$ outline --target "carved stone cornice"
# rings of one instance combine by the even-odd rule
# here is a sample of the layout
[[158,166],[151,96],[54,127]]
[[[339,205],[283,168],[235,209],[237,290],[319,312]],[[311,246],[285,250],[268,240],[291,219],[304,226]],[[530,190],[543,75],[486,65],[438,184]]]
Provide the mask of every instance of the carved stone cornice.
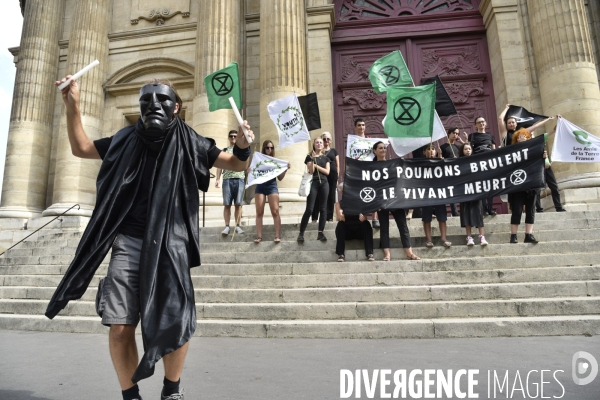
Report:
[[154,26],[154,27],[131,31],[111,33],[108,36],[110,42],[123,40],[127,40],[144,37],[149,37],[189,31],[195,31],[197,26],[197,22],[191,22],[185,24]]
[[165,21],[177,15],[181,14],[183,18],[189,18],[191,13],[187,12],[177,11],[171,12],[169,8],[165,7],[163,8],[158,8],[150,10],[147,15],[141,15],[136,18],[131,20],[131,24],[138,24],[140,19],[146,20],[152,22],[156,21],[156,25],[160,26],[164,25]]

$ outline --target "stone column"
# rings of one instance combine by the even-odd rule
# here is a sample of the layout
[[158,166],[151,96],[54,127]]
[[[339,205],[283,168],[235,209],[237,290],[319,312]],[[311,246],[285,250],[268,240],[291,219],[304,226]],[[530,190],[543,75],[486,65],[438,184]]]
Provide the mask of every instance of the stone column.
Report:
[[[204,83],[204,79],[208,74],[225,67],[234,61],[240,64],[242,60],[240,48],[241,39],[240,28],[242,24],[240,0],[201,0],[200,2],[197,30],[195,77],[195,88],[196,96],[193,103],[194,115],[191,125],[197,133],[215,139],[219,148],[228,147],[227,135],[229,130],[237,129],[238,123],[232,111],[228,109],[210,112]],[[212,183],[206,198],[207,205],[222,205],[221,189],[215,189]],[[243,65],[240,65],[240,75],[243,76]]]
[[[332,60],[331,55],[331,37],[335,22],[335,9],[333,4],[328,4],[328,0],[311,0],[307,9],[307,25],[308,29],[307,44],[308,70],[308,92],[317,92],[322,129],[311,131],[311,135],[314,139],[319,136],[325,131],[330,132],[335,141],[334,126]],[[332,147],[336,147],[336,143],[332,143]]]
[[53,1],[27,0],[24,12],[24,20],[18,61],[8,139],[7,151],[0,209],[0,218],[28,218],[41,215],[45,205],[52,136],[53,113],[56,90],[53,84],[56,77],[59,58],[59,48],[58,43],[62,26],[64,7],[64,0]]
[[[84,130],[91,141],[101,138],[105,123],[103,119],[105,94],[102,87],[106,75],[108,55],[108,32],[111,0],[79,0],[72,3],[75,8],[72,27],[70,33],[66,72],[73,74],[97,58],[101,63],[78,80],[80,91],[80,108]],[[91,216],[95,203],[96,189],[95,184],[101,161],[80,159],[72,155],[66,128],[66,117],[63,117],[58,138],[54,187],[51,207],[44,211],[43,216],[58,215],[76,203],[82,205],[80,210],[75,209],[70,211],[68,215]]]
[[[294,93],[298,95],[306,95],[306,79],[306,10],[304,1],[290,0],[261,0],[260,5],[260,142],[269,139],[277,145],[279,141],[276,127],[268,115],[267,106],[270,102]],[[305,142],[281,149],[276,149],[276,157],[292,162],[292,169],[286,175],[285,179],[278,183],[281,201],[305,201],[297,193],[304,167],[304,160],[309,148]],[[321,50],[329,52],[330,48]]]
[[[546,115],[561,114],[575,124],[592,133],[600,132],[600,92],[586,12],[583,0],[574,0],[567,2],[559,0],[527,1],[531,23],[531,31],[543,110]],[[553,168],[565,201],[574,205],[568,209],[590,209],[589,203],[597,203],[600,198],[600,165],[592,163],[554,163]]]

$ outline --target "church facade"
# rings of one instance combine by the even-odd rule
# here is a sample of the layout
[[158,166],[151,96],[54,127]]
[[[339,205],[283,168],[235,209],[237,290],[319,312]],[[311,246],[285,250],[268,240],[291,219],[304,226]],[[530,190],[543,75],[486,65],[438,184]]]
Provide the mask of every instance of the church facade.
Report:
[[[385,97],[373,91],[366,75],[372,62],[393,50],[401,50],[416,84],[439,74],[460,113],[443,119],[444,124],[472,133],[476,116],[484,116],[492,133],[498,138],[497,117],[506,104],[520,105],[533,112],[550,116],[559,114],[593,134],[600,135],[600,3],[590,0],[257,0],[20,0],[25,20],[20,47],[11,49],[17,66],[0,211],[0,219],[21,219],[58,215],[76,203],[82,206],[70,215],[90,216],[95,202],[95,181],[100,161],[78,159],[70,153],[63,103],[52,82],[98,59],[101,64],[81,78],[81,111],[86,132],[91,139],[105,137],[138,120],[138,89],[151,78],[168,78],[175,84],[183,100],[182,118],[201,135],[214,138],[220,147],[226,146],[227,132],[238,125],[231,110],[209,111],[203,77],[237,60],[243,80],[244,115],[257,135],[256,146],[268,139],[278,142],[276,129],[267,113],[267,103],[293,93],[300,95],[317,92],[323,129],[310,132],[315,137],[327,130],[333,134],[336,148],[342,154],[355,117],[365,118],[368,136],[384,136],[381,121],[385,114]],[[565,205],[574,210],[600,209],[600,164],[553,164]],[[292,169],[279,185],[282,201],[303,201],[297,195],[308,145],[299,144],[277,151],[277,157],[291,161]],[[212,188],[206,195],[206,204],[221,204],[221,190]]]

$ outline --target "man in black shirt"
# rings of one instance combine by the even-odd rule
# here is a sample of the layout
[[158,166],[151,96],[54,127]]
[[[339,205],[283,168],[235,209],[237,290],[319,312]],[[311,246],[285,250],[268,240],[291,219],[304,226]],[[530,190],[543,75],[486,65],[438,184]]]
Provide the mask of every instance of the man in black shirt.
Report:
[[[111,137],[91,142],[84,131],[79,110],[79,88],[74,80],[61,92],[67,111],[67,131],[73,155],[83,158],[103,160],[97,180],[97,197],[95,209],[72,262],[49,305],[46,314],[51,319],[72,300],[82,296],[111,245],[113,249],[109,270],[99,294],[104,308],[99,310],[103,324],[110,326],[109,347],[124,399],[141,399],[137,382],[152,375],[156,361],[163,357],[165,374],[161,400],[183,400],[183,389],[179,389],[179,381],[190,339],[196,328],[194,293],[189,269],[200,264],[198,213],[198,190],[207,191],[210,178],[209,168],[216,167],[236,171],[245,171],[250,150],[245,135],[239,135],[232,155],[221,152],[213,141],[197,134],[178,117],[183,103],[169,81],[155,81],[141,87],[139,101],[141,115],[136,125],[124,128]],[[145,352],[139,365],[134,330],[141,316]],[[245,122],[251,139],[253,134]],[[66,81],[69,75],[55,85]]]

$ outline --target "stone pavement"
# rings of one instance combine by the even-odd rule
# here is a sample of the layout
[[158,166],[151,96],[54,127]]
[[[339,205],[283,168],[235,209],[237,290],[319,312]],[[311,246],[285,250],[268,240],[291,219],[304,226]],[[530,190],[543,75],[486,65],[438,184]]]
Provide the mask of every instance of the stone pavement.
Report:
[[[502,399],[511,398],[508,388],[515,388],[512,399],[540,398],[540,370],[551,370],[544,375],[544,398],[561,398],[571,400],[600,400],[600,375],[588,385],[578,386],[573,383],[571,372],[574,352],[586,351],[600,361],[600,336],[566,336],[558,337],[438,339],[389,339],[385,340],[315,339],[193,338],[181,383],[187,389],[186,399],[218,400],[309,399],[340,399],[340,369],[367,369],[371,377],[375,369],[407,370],[422,369],[452,369],[454,374],[460,369],[480,369],[475,388],[480,399],[495,398]],[[11,331],[0,330],[0,400],[47,400],[70,399],[101,400],[121,398],[109,356],[106,335]],[[140,383],[144,399],[158,399],[163,374],[162,363],[158,363],[155,376]],[[488,397],[487,371],[495,371],[502,381],[508,369],[508,384],[501,393],[497,386],[495,395],[492,386]],[[368,398],[363,386],[360,398]],[[374,398],[381,398],[378,385]],[[521,392],[518,375],[524,387]]]

